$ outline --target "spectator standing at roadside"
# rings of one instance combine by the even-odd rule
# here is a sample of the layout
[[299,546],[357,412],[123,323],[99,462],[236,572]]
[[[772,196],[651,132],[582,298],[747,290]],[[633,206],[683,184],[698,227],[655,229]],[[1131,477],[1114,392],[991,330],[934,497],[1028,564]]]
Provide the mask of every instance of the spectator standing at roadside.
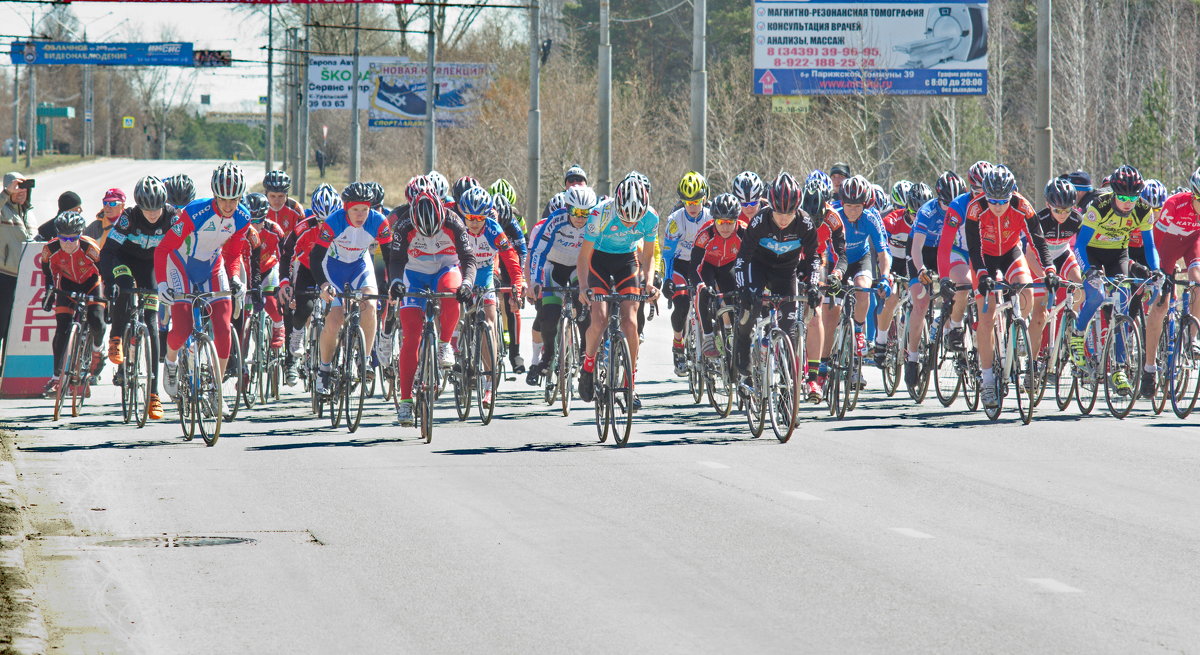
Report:
[[3,178],[2,204],[0,204],[0,338],[6,341],[12,308],[14,304],[18,270],[22,257],[24,243],[32,240],[35,234],[32,208],[29,189],[22,187],[26,180],[25,176],[18,172],[9,172]]

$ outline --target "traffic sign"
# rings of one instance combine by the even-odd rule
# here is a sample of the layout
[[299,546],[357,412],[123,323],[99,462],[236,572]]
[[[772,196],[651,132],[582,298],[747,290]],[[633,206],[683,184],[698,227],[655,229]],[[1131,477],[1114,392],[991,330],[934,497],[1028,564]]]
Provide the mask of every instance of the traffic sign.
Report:
[[122,119],[122,128],[134,128],[135,124],[135,118],[132,116],[124,116]]
[[93,112],[90,110],[86,110],[84,116],[84,122],[89,123],[93,122]]
[[260,96],[259,99],[259,104],[262,105],[267,105],[269,100],[268,96]]

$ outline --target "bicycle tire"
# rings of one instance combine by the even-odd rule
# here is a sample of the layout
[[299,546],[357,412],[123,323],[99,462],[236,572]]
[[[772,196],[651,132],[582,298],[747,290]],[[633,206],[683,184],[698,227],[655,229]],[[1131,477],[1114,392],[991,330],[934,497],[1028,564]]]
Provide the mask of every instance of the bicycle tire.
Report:
[[946,343],[949,337],[947,326],[950,319],[946,316],[934,337],[938,344],[932,356],[931,375],[936,396],[943,407],[949,408],[957,398],[962,388],[962,381],[958,374],[958,353],[947,347]]
[[242,370],[246,373],[241,391],[241,401],[247,409],[252,409],[260,400],[265,403],[265,398],[258,397],[264,388],[261,380],[264,376],[261,345],[261,333],[262,325],[259,315],[253,315],[251,321],[250,334],[239,347],[244,357],[241,363]]
[[553,395],[557,397],[563,416],[568,416],[570,412],[570,405],[573,398],[573,389],[574,371],[578,361],[578,334],[571,320],[566,317],[565,306],[560,321],[556,344],[557,353],[555,362],[557,370],[554,374],[555,382],[555,391]]
[[[992,368],[996,399],[996,407],[992,408],[984,406],[985,416],[992,421],[997,421],[1002,412],[1006,390],[1007,381],[1003,373],[1005,364],[1004,357],[1004,349],[1007,342],[1007,335],[1004,329],[1004,317],[997,312],[993,312],[993,321],[992,346],[993,351]],[[982,390],[984,384],[981,369],[979,386]]]
[[415,393],[415,414],[419,427],[420,434],[427,445],[431,442],[433,430],[433,407],[437,393],[438,381],[438,368],[439,364],[437,355],[438,341],[432,327],[428,327],[424,330],[421,345],[419,369],[421,373]]
[[1180,318],[1180,325],[1174,348],[1174,371],[1171,377],[1171,403],[1173,413],[1180,419],[1187,418],[1193,410],[1200,395],[1200,361],[1196,356],[1197,339],[1200,339],[1200,323],[1188,313]]
[[132,355],[131,350],[131,343],[133,336],[134,320],[130,319],[123,333],[121,346],[124,354],[123,362],[116,367],[121,374],[120,395],[122,423],[127,424],[134,420],[133,394],[133,385],[129,378]]
[[839,391],[840,401],[836,411],[837,419],[843,419],[850,410],[856,405],[858,388],[857,379],[861,372],[860,366],[856,366],[856,362],[860,362],[860,356],[857,350],[857,344],[853,327],[848,322],[843,326],[842,342],[839,352]]
[[72,417],[79,417],[86,398],[90,395],[91,363],[91,338],[90,329],[83,325],[79,332],[79,336],[75,344],[76,354],[74,358],[74,362],[72,379],[76,382],[72,387],[71,393],[72,399]]
[[68,338],[64,350],[64,358],[59,378],[59,387],[55,395],[55,401],[53,413],[53,421],[60,420],[62,407],[73,383],[72,372],[74,368],[75,344],[79,337],[79,323],[73,323],[68,333]]
[[1174,329],[1169,325],[1160,332],[1159,345],[1156,352],[1155,389],[1150,401],[1152,412],[1156,415],[1161,415],[1167,405],[1167,390],[1166,377],[1172,352],[1169,330]]
[[1033,419],[1035,408],[1034,397],[1036,393],[1036,380],[1033,353],[1027,326],[1023,319],[1017,319],[1010,327],[1010,336],[1013,346],[1013,360],[1010,370],[1010,383],[1014,389],[1018,412],[1023,424],[1028,425]]
[[[1145,353],[1141,344],[1141,336],[1137,321],[1127,316],[1118,316],[1111,322],[1104,348],[1104,382],[1106,404],[1112,416],[1119,419],[1127,418],[1139,396],[1140,379],[1144,366]],[[1124,373],[1130,386],[1127,396],[1121,396],[1112,379],[1119,373]],[[1118,351],[1119,346],[1124,348],[1124,362]]]
[[185,441],[190,441],[194,438],[195,428],[194,409],[191,394],[191,344],[186,344],[177,354],[177,394],[175,399],[177,406],[182,434]]
[[779,443],[787,443],[794,431],[798,420],[799,394],[799,367],[790,338],[781,330],[777,329],[772,332],[769,348],[768,361],[768,414],[773,431]]
[[144,324],[139,323],[132,337],[132,342],[128,342],[126,361],[129,365],[125,375],[125,381],[132,386],[132,412],[138,428],[145,427],[148,417],[148,406],[150,382],[155,373],[155,363],[152,351],[149,332]]
[[720,418],[727,418],[731,412],[734,393],[732,375],[729,364],[732,346],[729,337],[729,330],[724,326],[724,322],[718,318],[713,335],[719,351],[718,357],[705,363],[706,374],[710,377],[706,381],[706,392],[710,403]]
[[[923,322],[921,339],[918,348],[918,382],[915,388],[909,387],[908,390],[911,398],[915,404],[922,404],[928,392],[931,374],[931,367],[936,358],[939,347],[938,341],[929,334],[929,328],[926,322]],[[908,358],[905,354],[901,359],[905,362],[900,369],[897,375],[903,375],[903,370]],[[907,346],[900,351],[904,353]]]
[[887,344],[885,349],[884,364],[881,370],[883,381],[883,390],[886,397],[893,397],[898,389],[903,376],[902,372],[903,362],[897,351],[899,350],[899,339],[897,335],[901,333],[900,324],[906,320],[901,313],[897,312],[891,324],[886,338]]
[[227,360],[226,369],[220,382],[222,401],[223,420],[229,422],[236,418],[242,398],[245,393],[245,361],[242,356],[240,335],[236,328],[231,327],[230,336],[230,351]]
[[461,331],[458,341],[460,355],[456,357],[456,363],[449,373],[449,381],[453,388],[453,394],[455,407],[459,421],[465,421],[470,417],[474,379],[474,367],[479,363],[468,361],[470,356],[464,357],[460,353],[472,353],[476,339],[473,326],[468,323]]
[[[498,350],[494,341],[495,333],[481,318],[474,329],[478,337],[473,341],[473,359],[478,367],[473,384],[479,388],[476,397],[477,410],[482,425],[490,424],[494,412],[498,366],[496,354]],[[485,391],[490,384],[492,395],[492,403],[485,403]],[[490,353],[490,357],[485,356]]]
[[366,382],[367,366],[365,346],[365,335],[358,325],[352,327],[346,347],[346,365],[343,371],[340,391],[342,408],[346,427],[349,433],[355,433],[361,422],[366,393]]
[[[688,388],[694,404],[702,402],[704,398],[703,377],[699,357],[702,353],[701,332],[693,314],[693,310],[689,310],[689,319],[686,327],[684,355],[687,369]],[[685,296],[679,300],[686,300]]]
[[608,352],[610,344],[606,342],[602,344],[597,353],[593,373],[593,403],[595,407],[595,423],[600,443],[605,443],[607,439],[610,425],[609,406],[609,401],[608,397],[611,393],[608,378]]
[[1071,365],[1072,356],[1070,346],[1070,337],[1074,329],[1075,313],[1068,309],[1060,313],[1059,322],[1060,326],[1052,348],[1051,359],[1048,365],[1053,372],[1055,383],[1055,402],[1060,412],[1065,411],[1070,404],[1077,387]]
[[765,386],[765,363],[759,351],[760,347],[758,339],[752,338],[749,346],[750,350],[748,354],[750,361],[749,369],[752,388],[746,391],[743,400],[748,426],[753,439],[760,437],[765,428],[767,420],[766,411],[766,403],[763,396],[763,390]]
[[614,340],[609,362],[610,376],[610,391],[608,395],[610,428],[616,445],[620,447],[627,445],[632,427],[634,388],[635,383],[627,345],[623,338]]
[[[219,381],[223,376],[214,344],[205,334],[196,335],[196,391],[193,407],[194,417],[203,441],[207,447],[213,446],[219,438],[224,413],[222,405],[224,398],[221,385]],[[206,425],[205,418],[211,419],[211,425]]]
[[1092,378],[1087,378],[1087,369],[1078,372],[1083,375],[1076,375],[1076,388],[1075,393],[1077,406],[1082,415],[1090,415],[1094,408],[1099,396],[1100,384],[1097,371],[1101,364],[1099,356],[1095,355],[1092,349],[1102,349],[1103,344],[1100,338],[1099,311],[1085,327],[1084,339],[1091,344],[1086,347]]

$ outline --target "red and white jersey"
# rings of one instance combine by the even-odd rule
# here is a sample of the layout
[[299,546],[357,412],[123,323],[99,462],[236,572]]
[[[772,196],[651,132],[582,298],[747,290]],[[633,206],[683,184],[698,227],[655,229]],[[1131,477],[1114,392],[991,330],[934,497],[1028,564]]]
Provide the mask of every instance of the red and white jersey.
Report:
[[1164,233],[1180,236],[1187,236],[1200,230],[1200,219],[1195,210],[1193,203],[1194,194],[1189,191],[1171,195],[1164,204],[1159,215],[1155,228]]

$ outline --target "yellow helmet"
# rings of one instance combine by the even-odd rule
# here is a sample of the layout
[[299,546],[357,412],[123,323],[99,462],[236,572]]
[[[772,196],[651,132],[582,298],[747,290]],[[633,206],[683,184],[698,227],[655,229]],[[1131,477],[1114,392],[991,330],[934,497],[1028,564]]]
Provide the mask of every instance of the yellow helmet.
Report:
[[678,188],[678,195],[683,200],[694,200],[705,197],[708,192],[708,186],[704,177],[696,171],[690,171],[681,178]]

